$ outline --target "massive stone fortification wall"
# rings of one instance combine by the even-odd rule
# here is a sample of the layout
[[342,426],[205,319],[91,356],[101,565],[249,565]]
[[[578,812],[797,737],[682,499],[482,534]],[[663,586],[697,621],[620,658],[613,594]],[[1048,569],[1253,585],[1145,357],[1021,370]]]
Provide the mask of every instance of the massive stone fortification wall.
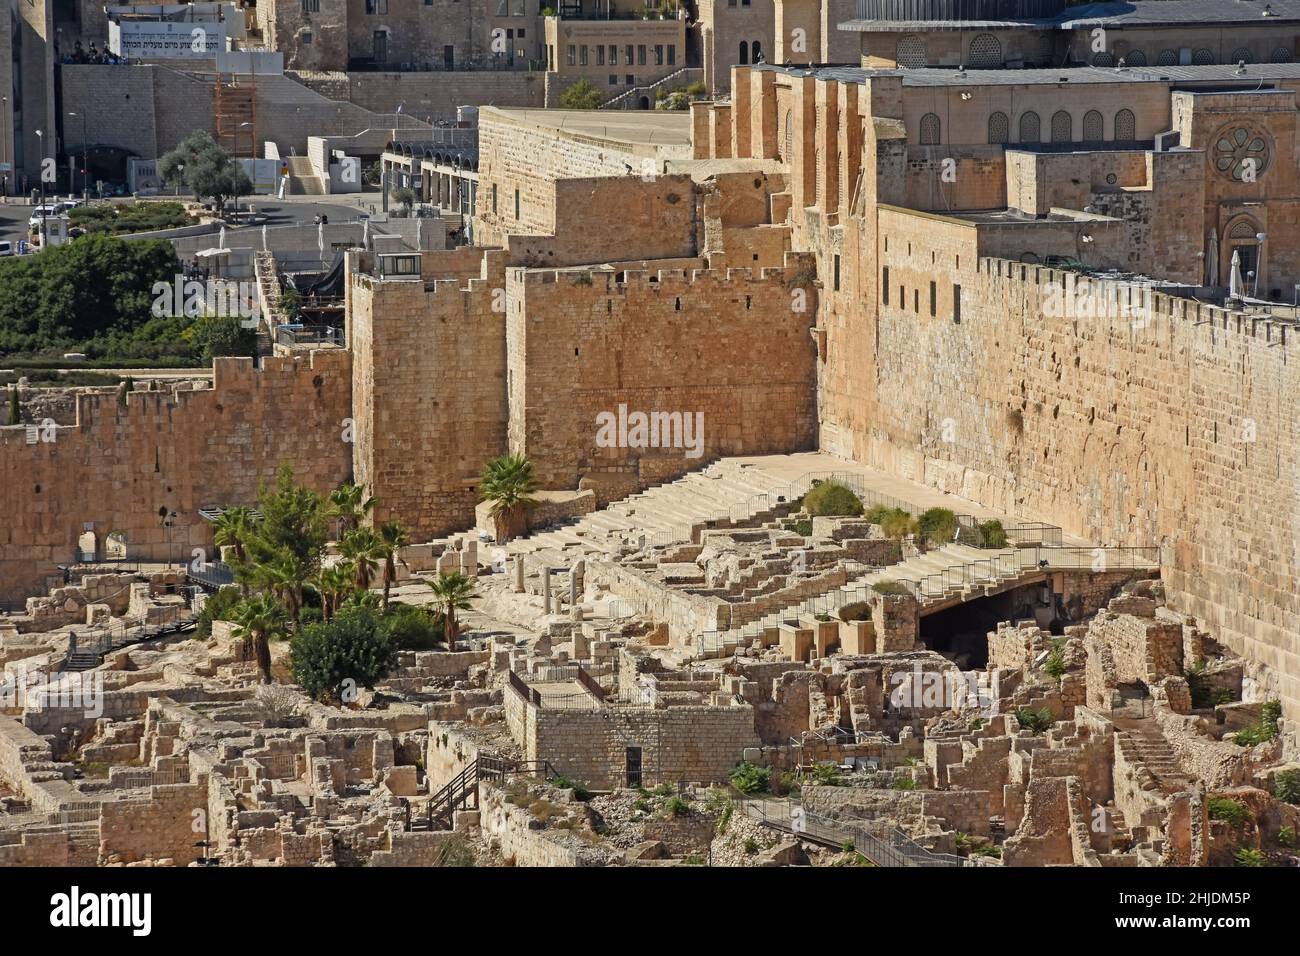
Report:
[[1300,415],[1290,400],[1300,386],[1293,329],[1157,293],[1148,299],[1125,287],[1108,313],[1089,315],[1082,289],[1112,285],[1041,267],[979,256],[968,225],[881,209],[872,224],[845,232],[853,253],[872,248],[878,259],[852,275],[846,293],[860,304],[829,319],[830,357],[823,374],[821,447],[1011,512],[1032,515],[1107,545],[1159,545],[1175,607],[1203,618],[1216,636],[1253,661],[1271,667],[1269,692],[1281,695],[1292,713],[1300,704],[1300,592],[1292,585],[1300,568]]
[[[511,449],[529,454],[545,486],[571,487],[587,477],[599,487],[651,484],[682,473],[719,456],[793,452],[815,444],[814,400],[816,349],[809,332],[815,312],[814,290],[791,288],[810,267],[797,256],[781,269],[644,273],[570,272],[510,270],[507,289],[507,326]],[[631,412],[678,412],[684,417],[703,414],[703,443],[698,457],[686,457],[686,448],[603,447],[598,430],[598,414],[618,415],[620,406]]]
[[[0,488],[4,488],[4,521],[0,523],[0,600],[14,600],[33,592],[62,563],[70,561],[82,531],[93,530],[101,546],[110,531],[125,534],[128,558],[149,560],[188,559],[193,547],[211,547],[210,527],[197,515],[200,506],[253,505],[260,483],[273,477],[281,461],[292,465],[299,481],[324,493],[350,477],[352,448],[344,439],[345,420],[350,414],[351,357],[347,352],[315,352],[292,358],[267,358],[257,370],[250,359],[217,359],[212,389],[129,392],[124,406],[113,389],[79,395],[76,424],[30,435],[27,426],[0,427]],[[170,533],[162,519],[171,510],[179,517]]]
[[467,256],[483,256],[482,275],[463,282],[456,278],[439,281],[377,281],[366,275],[356,276],[351,289],[351,346],[356,359],[352,395],[356,424],[355,475],[378,498],[374,521],[401,520],[419,541],[473,526],[477,481],[484,464],[506,448],[504,252],[475,250],[425,256],[426,268],[460,272]]

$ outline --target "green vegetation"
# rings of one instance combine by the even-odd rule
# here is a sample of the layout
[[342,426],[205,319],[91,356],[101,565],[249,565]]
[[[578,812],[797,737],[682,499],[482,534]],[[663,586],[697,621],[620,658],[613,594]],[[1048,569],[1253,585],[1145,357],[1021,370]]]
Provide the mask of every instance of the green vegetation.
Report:
[[1296,833],[1294,828],[1290,826],[1282,826],[1277,833],[1276,841],[1279,846],[1286,848],[1294,848],[1296,845]]
[[1208,815],[1211,820],[1220,820],[1228,822],[1235,829],[1240,829],[1253,820],[1253,815],[1247,806],[1239,801],[1229,798],[1210,798],[1207,803]]
[[910,776],[900,776],[894,778],[891,786],[894,791],[913,791],[917,789],[917,785],[915,779]]
[[16,386],[9,389],[8,416],[7,424],[11,426],[20,424],[21,420],[20,403],[18,390]]
[[1002,523],[996,518],[979,524],[981,547],[991,549],[1001,549],[1008,546],[1008,537]]
[[832,764],[818,764],[813,767],[811,772],[803,777],[802,783],[824,786],[844,786],[844,780],[840,775],[836,766]]
[[1241,867],[1267,867],[1269,864],[1267,859],[1261,851],[1251,848],[1240,848],[1235,855],[1235,865]]
[[1016,708],[1015,715],[1020,728],[1036,736],[1051,728],[1054,722],[1052,711],[1048,708],[1035,709],[1028,707]]
[[1276,776],[1274,786],[1274,794],[1279,800],[1294,805],[1300,805],[1300,769],[1290,769],[1279,772]]
[[875,506],[866,513],[866,520],[873,524],[878,525],[886,536],[900,540],[916,532],[917,525],[910,513],[900,508],[884,506]]
[[481,476],[479,491],[481,500],[491,503],[490,512],[494,520],[494,536],[499,545],[527,530],[527,510],[536,501],[532,496],[538,486],[533,464],[523,454],[506,454],[488,462]]
[[71,226],[83,229],[87,235],[115,235],[177,228],[195,224],[198,220],[187,213],[182,203],[173,201],[138,201],[124,204],[104,203],[74,207],[68,214]]
[[1279,723],[1282,713],[1280,702],[1275,699],[1264,703],[1261,708],[1261,715],[1259,721],[1237,732],[1233,736],[1234,742],[1242,746],[1252,746],[1274,740],[1279,732]]
[[211,626],[213,620],[229,620],[228,616],[242,599],[239,588],[228,586],[220,589],[214,594],[208,597],[196,617],[196,627],[195,634],[198,639],[205,640],[211,636]]
[[815,516],[859,516],[863,514],[864,508],[860,499],[852,490],[842,483],[834,481],[824,481],[816,484],[802,499],[802,508],[809,514]]
[[812,533],[812,522],[810,518],[796,518],[794,519],[788,519],[782,522],[782,527],[786,530],[791,531],[803,537],[809,537]]
[[392,604],[383,614],[380,621],[381,629],[397,650],[431,650],[444,638],[441,624],[437,618],[422,607],[405,604]]
[[1064,641],[1058,638],[1052,641],[1052,649],[1044,664],[1044,671],[1052,678],[1058,680],[1066,673],[1067,669],[1064,653]]
[[950,543],[957,537],[958,523],[955,513],[949,509],[936,507],[925,510],[917,519],[917,531],[930,545],[939,546]]
[[689,812],[690,806],[688,801],[685,798],[675,795],[666,799],[661,808],[665,816],[670,817],[680,816]]
[[757,765],[744,761],[730,773],[731,785],[742,794],[752,794],[769,791],[772,768]]
[[392,202],[402,207],[403,215],[409,215],[418,198],[417,194],[411,187],[400,186],[391,189],[389,195]]
[[448,651],[455,651],[459,627],[457,612],[471,609],[470,601],[475,595],[476,583],[460,572],[441,572],[437,579],[427,582],[434,595],[433,603],[440,617],[445,635]]
[[351,702],[350,693],[360,687],[373,688],[374,684],[388,675],[397,666],[397,651],[380,626],[378,616],[368,608],[350,607],[339,611],[330,622],[308,625],[294,636],[291,643],[293,678],[312,698]]
[[196,130],[174,149],[158,159],[158,173],[166,182],[186,185],[198,198],[212,200],[218,216],[222,215],[227,201],[252,193],[252,183],[242,167],[205,131]]
[[599,109],[607,97],[583,77],[560,93],[559,102],[561,108],[569,110],[592,110]]
[[881,595],[894,595],[898,596],[911,594],[911,592],[905,585],[900,582],[892,580],[883,580],[871,584],[872,590]]
[[592,795],[590,791],[581,783],[562,775],[551,778],[549,782],[552,786],[558,789],[568,789],[573,790],[575,799],[584,802],[590,799]]

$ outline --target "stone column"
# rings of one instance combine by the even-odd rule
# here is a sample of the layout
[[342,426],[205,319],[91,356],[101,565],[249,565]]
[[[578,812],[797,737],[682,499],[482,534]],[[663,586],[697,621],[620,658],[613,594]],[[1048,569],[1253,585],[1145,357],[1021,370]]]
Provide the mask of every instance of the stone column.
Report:
[[548,615],[552,613],[551,574],[549,566],[542,569],[542,587],[543,605],[544,613]]
[[525,589],[524,581],[525,577],[525,568],[524,555],[517,555],[514,561],[514,578],[513,589],[514,593],[522,593]]

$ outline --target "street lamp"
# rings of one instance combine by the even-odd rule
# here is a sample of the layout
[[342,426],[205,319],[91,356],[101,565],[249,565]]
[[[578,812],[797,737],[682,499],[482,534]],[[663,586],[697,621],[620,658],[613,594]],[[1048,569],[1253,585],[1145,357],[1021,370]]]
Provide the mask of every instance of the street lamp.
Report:
[[40,162],[38,170],[38,177],[40,185],[40,205],[41,209],[40,224],[41,252],[45,251],[47,245],[48,231],[47,217],[45,208],[44,169],[44,160],[43,131],[36,128],[35,132],[40,146]]
[[183,178],[184,164],[177,163],[176,168],[176,173],[175,196],[179,198],[179,189]]
[[168,571],[172,570],[174,551],[174,539],[173,532],[175,520],[178,516],[174,510],[168,513],[163,522],[167,536],[168,558]]
[[82,122],[82,127],[83,139],[82,144],[83,162],[82,166],[83,182],[83,200],[88,200],[89,195],[88,186],[88,150],[86,117],[84,113],[79,114],[75,111],[71,111],[66,115],[71,116],[76,116],[80,115]]
[[1255,235],[1259,245],[1258,249],[1253,293],[1252,294],[1254,298],[1258,299],[1258,289],[1259,275],[1263,268],[1264,264],[1264,245],[1268,235],[1264,232],[1260,232]]

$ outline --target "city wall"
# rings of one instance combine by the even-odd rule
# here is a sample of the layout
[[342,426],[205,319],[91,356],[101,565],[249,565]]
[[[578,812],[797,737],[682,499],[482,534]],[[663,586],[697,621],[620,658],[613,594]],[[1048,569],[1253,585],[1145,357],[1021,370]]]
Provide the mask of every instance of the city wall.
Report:
[[[345,352],[313,352],[301,357],[264,359],[262,369],[254,369],[250,359],[217,359],[212,389],[130,392],[122,405],[115,390],[78,395],[76,424],[37,432],[34,443],[26,426],[0,428],[0,486],[6,489],[0,541],[0,600],[16,600],[39,590],[60,563],[72,561],[80,534],[93,530],[101,549],[110,531],[125,535],[128,560],[189,560],[193,548],[211,548],[210,526],[197,514],[201,506],[254,505],[260,483],[272,479],[281,461],[293,466],[297,481],[325,493],[351,476],[351,447],[344,439],[345,420],[350,416],[351,355]],[[164,516],[173,511],[178,515],[171,530],[164,526]]]

